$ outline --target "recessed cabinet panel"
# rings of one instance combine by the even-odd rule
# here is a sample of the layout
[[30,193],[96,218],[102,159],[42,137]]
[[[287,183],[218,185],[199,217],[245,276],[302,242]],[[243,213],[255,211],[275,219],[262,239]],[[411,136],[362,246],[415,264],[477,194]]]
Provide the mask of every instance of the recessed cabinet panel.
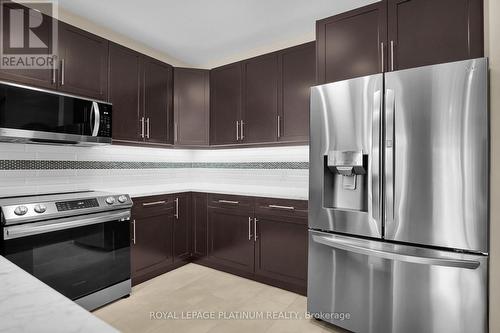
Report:
[[192,219],[191,218],[192,226],[192,240],[191,244],[192,248],[192,253],[195,258],[202,258],[207,255],[208,245],[208,221],[207,198],[207,193],[192,193],[192,203],[191,207]]
[[191,209],[190,201],[191,197],[190,193],[174,194],[174,207],[173,230],[173,246],[174,260],[175,262],[185,260],[190,257],[190,231],[191,233],[190,222],[191,215],[190,207]]

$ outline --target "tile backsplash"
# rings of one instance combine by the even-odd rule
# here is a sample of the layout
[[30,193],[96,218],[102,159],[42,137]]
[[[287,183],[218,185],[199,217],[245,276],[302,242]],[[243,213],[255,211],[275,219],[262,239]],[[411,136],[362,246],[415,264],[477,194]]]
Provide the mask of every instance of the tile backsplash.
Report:
[[308,146],[229,149],[188,150],[184,149],[166,149],[120,146],[80,147],[0,143],[0,197],[18,195],[80,190],[93,189],[100,189],[137,186],[151,186],[188,183],[231,184],[272,186],[304,189],[308,188]]

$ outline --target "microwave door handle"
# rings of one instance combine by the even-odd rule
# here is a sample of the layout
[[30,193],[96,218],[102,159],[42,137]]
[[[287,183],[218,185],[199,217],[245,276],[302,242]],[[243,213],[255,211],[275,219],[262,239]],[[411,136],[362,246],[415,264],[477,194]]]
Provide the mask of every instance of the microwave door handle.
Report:
[[93,114],[93,124],[91,125],[92,127],[92,134],[90,134],[94,137],[98,136],[100,125],[100,113],[99,106],[97,102],[93,101],[92,104],[91,111]]
[[393,250],[376,248],[372,248],[370,245],[373,241],[366,240],[362,241],[336,237],[313,235],[312,238],[314,242],[337,249],[352,252],[358,254],[390,260],[435,266],[456,267],[466,269],[475,269],[480,266],[480,261],[457,258],[452,258],[448,256],[441,256],[438,254],[431,256],[420,256],[408,253],[401,253]]
[[91,216],[83,217],[78,219],[74,217],[58,219],[12,226],[4,227],[4,240],[19,238],[35,235],[51,232],[96,224],[110,222],[129,220],[131,215],[130,210],[121,210],[114,212],[107,212],[95,214]]

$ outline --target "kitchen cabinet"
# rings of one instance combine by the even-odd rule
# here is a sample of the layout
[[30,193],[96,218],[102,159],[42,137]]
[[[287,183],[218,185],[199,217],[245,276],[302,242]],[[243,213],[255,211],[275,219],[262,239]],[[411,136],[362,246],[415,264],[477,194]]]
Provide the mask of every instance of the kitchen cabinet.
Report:
[[174,144],[182,146],[208,146],[209,142],[209,77],[209,70],[185,68],[174,68]]
[[171,196],[158,196],[134,199],[134,205],[132,210],[131,239],[131,265],[132,283],[136,284],[165,272],[173,262],[172,243],[173,217],[173,201]]
[[309,139],[309,120],[310,98],[310,88],[316,84],[316,42],[311,42],[280,51],[281,87],[279,94],[279,107],[277,136],[279,141],[284,142],[307,142]]
[[191,197],[190,193],[181,193],[177,194],[174,194],[174,207],[173,230],[173,248],[174,262],[189,260],[190,254],[190,234],[191,230],[190,225],[191,210],[190,212],[191,204],[190,205]]
[[207,193],[192,193],[191,209],[192,237],[191,245],[192,247],[192,255],[195,259],[199,258],[203,258],[207,256],[208,250],[208,213],[207,209],[208,202]]
[[235,63],[211,70],[210,75],[210,144],[216,145],[229,144],[234,144],[240,141],[241,120],[242,90],[243,68],[242,63]]
[[154,143],[165,144],[172,143],[173,137],[171,129],[173,126],[172,84],[173,80],[173,68],[169,65],[143,55],[142,60],[142,80],[141,84],[142,112],[144,119],[144,140],[149,143]]
[[483,10],[483,0],[386,0],[321,20],[316,22],[317,50],[317,79],[320,84],[388,71],[404,69],[481,57],[484,53]]
[[483,0],[388,0],[388,31],[390,54],[390,69],[396,70],[481,57],[483,56]]
[[318,21],[316,23],[317,59],[317,78],[319,84],[338,81],[383,72],[386,67],[387,57],[385,56],[387,41],[387,5],[386,0]]
[[74,94],[107,101],[108,83],[108,41],[102,38],[62,22],[59,22],[59,90]]
[[139,93],[140,85],[140,73],[141,55],[134,51],[113,43],[109,46],[109,99],[113,106],[112,139],[127,142],[136,142],[142,139],[144,132],[144,128],[140,114],[140,97]]
[[242,122],[240,126],[240,141],[248,143],[276,142],[277,138],[278,98],[278,53],[272,53],[271,54],[260,56],[244,62],[244,89],[243,98],[244,102]]
[[170,144],[173,137],[171,129],[173,123],[172,88],[173,71],[171,66],[119,45],[111,43],[109,50],[109,98],[113,106],[113,140],[119,142],[141,144]]
[[273,280],[278,282],[278,286],[285,283],[291,289],[305,294],[307,281],[308,226],[307,213],[307,202],[305,201],[258,198],[256,202],[255,215],[255,274],[259,277]]
[[[53,89],[53,90],[57,89],[57,59],[54,60],[52,68],[42,69],[10,69],[0,68],[0,80],[9,81],[41,88]],[[37,29],[37,34],[42,41],[46,42],[48,47],[37,51],[40,54],[49,54],[53,53],[57,54],[59,50],[53,50],[54,45],[52,38],[53,19],[43,14],[42,24]],[[24,6],[20,4],[3,2],[2,5],[14,9],[24,8]],[[3,35],[2,37],[4,41],[9,41],[9,29],[1,29]],[[3,44],[4,49],[8,47]],[[25,53],[29,53],[28,49]]]

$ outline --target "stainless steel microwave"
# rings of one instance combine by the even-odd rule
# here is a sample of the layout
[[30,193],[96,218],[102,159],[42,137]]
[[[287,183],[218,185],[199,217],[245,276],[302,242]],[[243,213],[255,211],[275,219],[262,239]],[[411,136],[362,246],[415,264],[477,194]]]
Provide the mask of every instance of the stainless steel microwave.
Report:
[[69,144],[86,146],[95,145],[110,144],[112,136],[112,105],[109,103],[32,87],[0,81],[0,141],[7,142],[61,144]]

